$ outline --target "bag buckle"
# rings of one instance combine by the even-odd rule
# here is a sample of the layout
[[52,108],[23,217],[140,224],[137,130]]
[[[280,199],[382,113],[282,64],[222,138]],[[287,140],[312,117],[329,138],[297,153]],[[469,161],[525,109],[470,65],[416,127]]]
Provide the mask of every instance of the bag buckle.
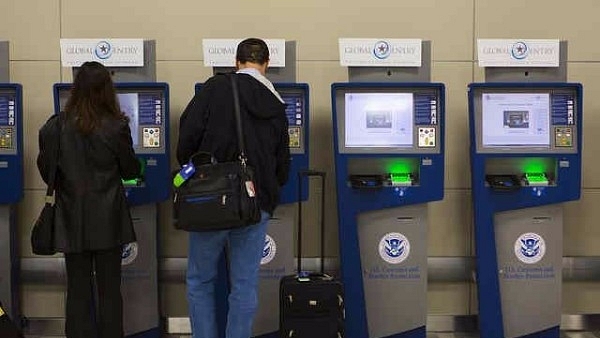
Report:
[[45,198],[45,203],[47,204],[54,205],[55,203],[55,198],[54,194],[52,195],[46,195]]

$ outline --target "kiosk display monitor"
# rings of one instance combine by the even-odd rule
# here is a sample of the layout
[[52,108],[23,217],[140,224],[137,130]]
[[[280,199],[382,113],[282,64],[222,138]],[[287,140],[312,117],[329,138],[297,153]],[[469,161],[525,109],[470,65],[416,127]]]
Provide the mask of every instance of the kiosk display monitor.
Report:
[[507,146],[537,146],[550,147],[550,95],[546,93],[484,93],[482,103],[482,141],[484,147]]
[[[127,84],[119,83],[115,85],[117,96],[121,110],[129,119],[129,124],[132,138],[133,146],[137,154],[152,153],[163,153],[165,150],[165,122],[163,118],[165,115],[166,103],[166,87],[143,84]],[[60,84],[55,87],[57,100],[55,110],[63,110],[70,94],[71,84]]]
[[492,85],[486,86],[482,85],[472,88],[470,95],[470,103],[474,112],[477,151],[483,153],[498,153],[507,151],[532,153],[577,152],[576,120],[575,113],[579,103],[575,89],[556,87],[539,88],[526,86],[522,87],[501,87]]
[[374,87],[369,85],[352,84],[346,87],[335,88],[334,94],[338,137],[338,152],[343,153],[368,153],[377,154],[410,153],[440,153],[440,145],[439,120],[443,112],[443,108],[440,103],[440,88],[433,86],[409,86],[405,84],[398,86],[391,85]]
[[345,141],[346,147],[362,147],[366,148],[381,147],[413,147],[413,99],[412,94],[404,93],[345,93]]

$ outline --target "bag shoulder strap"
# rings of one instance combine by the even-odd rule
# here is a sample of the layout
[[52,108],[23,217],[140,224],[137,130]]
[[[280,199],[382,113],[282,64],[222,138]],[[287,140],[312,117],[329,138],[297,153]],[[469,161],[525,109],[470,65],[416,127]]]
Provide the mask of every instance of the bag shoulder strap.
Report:
[[51,168],[46,194],[46,203],[54,203],[53,197],[54,197],[55,186],[58,168],[58,165],[60,153],[60,137],[62,133],[63,121],[63,117],[64,113],[60,112],[57,118],[58,130],[54,142],[55,146],[55,150],[52,158],[53,162]]
[[229,75],[231,81],[233,92],[234,101],[234,105],[236,124],[237,136],[238,142],[238,146],[240,153],[240,160],[245,164],[247,159],[246,155],[242,124],[242,120],[241,116],[240,107],[239,93],[237,81],[237,74],[233,73]]

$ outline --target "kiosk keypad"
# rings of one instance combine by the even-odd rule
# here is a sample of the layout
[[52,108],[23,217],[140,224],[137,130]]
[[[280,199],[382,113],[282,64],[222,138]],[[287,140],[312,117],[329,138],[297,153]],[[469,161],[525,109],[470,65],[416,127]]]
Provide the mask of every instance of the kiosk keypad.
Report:
[[559,127],[555,128],[555,143],[556,147],[572,147],[573,145],[573,131],[571,127]]
[[13,149],[14,147],[14,133],[13,128],[8,127],[8,128],[4,127],[0,129],[0,149]]
[[160,128],[156,127],[152,128],[143,128],[143,147],[146,148],[156,148],[160,147],[161,132]]

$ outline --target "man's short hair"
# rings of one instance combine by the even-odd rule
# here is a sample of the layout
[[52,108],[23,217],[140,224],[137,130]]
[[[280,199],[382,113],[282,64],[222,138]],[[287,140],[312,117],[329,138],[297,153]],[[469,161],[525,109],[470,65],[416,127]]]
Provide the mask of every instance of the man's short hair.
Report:
[[242,63],[249,62],[259,64],[264,64],[269,61],[269,50],[267,44],[263,40],[256,38],[248,38],[239,43],[237,47],[236,56],[236,60]]

